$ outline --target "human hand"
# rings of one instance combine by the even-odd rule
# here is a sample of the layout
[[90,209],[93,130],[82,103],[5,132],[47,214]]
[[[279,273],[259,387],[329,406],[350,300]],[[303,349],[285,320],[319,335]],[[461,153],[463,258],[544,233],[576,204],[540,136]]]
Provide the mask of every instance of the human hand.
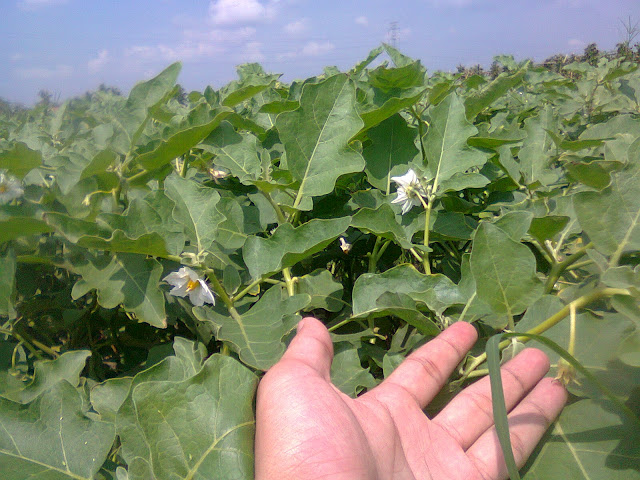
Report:
[[[259,385],[257,397],[255,458],[256,480],[418,479],[449,480],[506,479],[508,475],[493,423],[489,378],[484,378],[462,391],[432,420],[422,412],[476,340],[476,331],[469,323],[457,322],[412,354],[383,383],[355,400],[339,391],[330,381],[330,368],[333,357],[332,343],[326,327],[316,319],[306,318],[300,322],[296,336],[280,361],[269,370]],[[560,383],[544,376],[550,367],[545,353],[531,348],[523,351],[501,368],[512,443],[517,466],[523,465],[550,424],[561,411],[568,395]]]

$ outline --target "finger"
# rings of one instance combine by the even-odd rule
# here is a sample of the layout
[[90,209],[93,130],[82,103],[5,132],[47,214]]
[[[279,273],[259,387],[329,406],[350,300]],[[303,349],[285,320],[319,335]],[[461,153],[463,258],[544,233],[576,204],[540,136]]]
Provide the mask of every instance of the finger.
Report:
[[[478,439],[480,435],[493,425],[493,412],[491,394],[490,380],[488,376],[463,390],[434,418],[434,422],[447,431],[460,445],[465,450]],[[542,379],[549,369],[549,361],[547,356],[540,350],[529,348],[524,350],[501,368],[501,373],[506,407],[508,412]]]
[[[508,416],[509,422],[510,437],[516,465],[521,468],[529,457],[547,429],[561,411],[567,399],[567,391],[561,383],[551,378],[544,378],[513,410]],[[508,474],[496,431],[494,426],[482,435],[467,451],[468,457],[482,473],[482,478],[507,478]]]
[[289,345],[280,362],[294,361],[301,362],[316,371],[319,375],[328,380],[330,379],[330,370],[333,357],[333,344],[328,331],[323,323],[312,317],[307,317],[298,322],[298,329],[296,335]]
[[377,397],[383,396],[400,388],[412,396],[422,410],[440,390],[451,373],[475,342],[477,335],[475,328],[467,322],[456,322],[445,330],[435,338],[408,356],[394,372],[377,387],[370,392]]

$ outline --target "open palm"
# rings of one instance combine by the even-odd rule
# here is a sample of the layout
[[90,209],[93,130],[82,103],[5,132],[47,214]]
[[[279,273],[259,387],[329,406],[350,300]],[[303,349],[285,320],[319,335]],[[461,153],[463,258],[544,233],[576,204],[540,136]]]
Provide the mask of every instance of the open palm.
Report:
[[[408,357],[384,382],[359,398],[353,399],[339,391],[330,381],[330,368],[333,357],[332,342],[324,324],[312,318],[305,318],[299,326],[298,332],[282,359],[266,373],[258,389],[256,421],[256,480],[359,479],[449,479],[507,479],[506,469],[493,424],[490,388],[487,377],[465,389],[431,420],[422,411],[439,391],[453,370],[476,340],[475,328],[465,322],[456,323]],[[537,349],[526,349],[501,369],[509,417],[511,437],[517,464],[523,464],[566,401],[566,391],[560,383],[544,377],[549,368],[548,358]]]

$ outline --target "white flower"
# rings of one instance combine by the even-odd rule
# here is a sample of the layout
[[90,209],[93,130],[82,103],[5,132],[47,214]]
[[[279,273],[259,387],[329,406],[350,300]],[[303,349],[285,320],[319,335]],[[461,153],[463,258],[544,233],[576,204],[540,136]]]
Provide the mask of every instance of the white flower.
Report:
[[352,247],[352,244],[346,242],[346,241],[343,236],[339,238],[340,247],[345,254],[348,254],[350,251]]
[[23,195],[24,191],[22,187],[20,182],[15,178],[11,176],[4,170],[0,170],[0,204],[6,204],[14,199],[18,198]]
[[421,184],[415,172],[411,168],[405,175],[398,177],[391,177],[391,179],[398,184],[397,197],[390,203],[402,203],[402,214],[407,213],[413,206],[417,206],[423,203],[420,198],[421,197],[427,198],[428,196],[427,192]]
[[184,297],[188,295],[191,302],[197,306],[201,306],[205,303],[215,304],[215,300],[213,294],[204,280],[198,276],[198,274],[188,267],[182,267],[177,272],[173,272],[166,276],[163,280],[173,286],[172,290],[168,293],[175,296]]

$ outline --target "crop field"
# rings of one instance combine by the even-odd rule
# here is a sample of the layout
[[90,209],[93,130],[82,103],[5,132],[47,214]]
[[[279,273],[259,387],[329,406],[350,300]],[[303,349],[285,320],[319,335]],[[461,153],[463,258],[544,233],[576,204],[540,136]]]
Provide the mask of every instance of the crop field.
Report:
[[498,367],[527,345],[543,349],[552,361],[551,376],[568,386],[570,400],[524,468],[510,470],[511,479],[640,479],[640,71],[636,62],[607,57],[564,65],[558,72],[505,56],[496,58],[497,77],[427,72],[421,63],[384,44],[347,72],[328,66],[322,75],[287,84],[255,63],[238,66],[238,79],[217,90],[185,93],[178,84],[179,62],[133,88],[127,97],[105,88],[57,106],[42,102],[33,108],[0,113],[0,476],[3,480],[44,479],[252,479],[254,470],[255,394],[260,377],[281,358],[300,318],[313,315],[328,326],[335,349],[331,380],[343,392],[355,398],[380,383],[413,351],[454,322],[471,322],[480,338],[426,413],[434,416],[462,387],[490,375],[496,422],[508,465],[511,453]]

